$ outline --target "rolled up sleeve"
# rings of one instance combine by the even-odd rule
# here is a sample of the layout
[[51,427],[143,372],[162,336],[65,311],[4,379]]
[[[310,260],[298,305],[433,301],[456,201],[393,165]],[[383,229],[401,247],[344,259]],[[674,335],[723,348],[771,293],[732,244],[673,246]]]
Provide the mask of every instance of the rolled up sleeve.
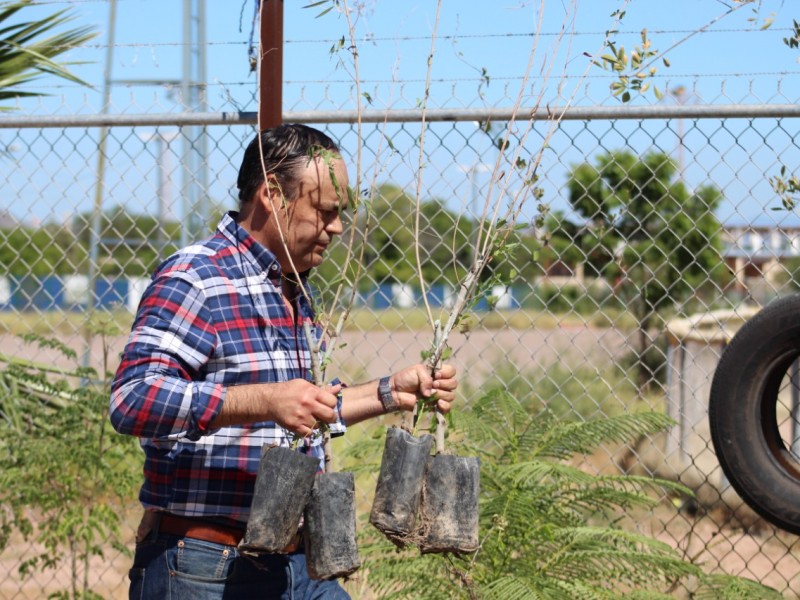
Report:
[[204,379],[208,364],[219,341],[201,288],[186,272],[174,271],[155,279],[144,295],[112,386],[110,402],[110,419],[117,432],[147,438],[180,438],[197,439],[210,431],[210,424],[219,412],[225,397],[225,386]]

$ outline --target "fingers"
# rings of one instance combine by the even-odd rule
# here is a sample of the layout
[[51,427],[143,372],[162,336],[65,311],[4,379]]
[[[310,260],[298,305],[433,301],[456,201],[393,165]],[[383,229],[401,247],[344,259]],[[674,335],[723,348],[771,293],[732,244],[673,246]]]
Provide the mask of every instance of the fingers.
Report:
[[440,368],[435,371],[432,385],[436,402],[436,406],[439,411],[445,414],[450,411],[452,402],[455,400],[455,392],[458,386],[458,382],[456,378],[456,370],[453,365],[443,364]]
[[[436,370],[433,383],[433,388],[438,392],[450,393],[455,391],[459,385],[456,376],[456,369],[451,365],[442,365],[442,368]],[[443,394],[439,393],[439,397],[443,397]]]
[[314,397],[313,401],[308,407],[309,418],[313,419],[310,425],[313,429],[317,422],[321,421],[325,423],[332,423],[336,421],[336,411],[334,410],[338,401],[336,397],[339,386],[331,386],[336,389],[336,393],[332,393],[326,390],[318,389],[318,394]]
[[419,364],[414,367],[418,378],[418,390],[424,398],[430,397],[434,391],[434,387],[433,385],[434,381],[427,366]]
[[456,370],[454,366],[449,364],[444,364],[436,370],[435,375],[435,379],[451,379],[455,378]]
[[343,385],[341,383],[333,385],[328,385],[323,389],[334,397],[334,406],[336,405],[337,399],[337,395],[341,392]]
[[455,391],[458,386],[455,367],[444,363],[431,377],[430,368],[422,364],[417,364],[393,375],[394,389],[401,408],[407,410],[412,410],[419,399],[429,399],[443,413],[449,412],[451,403],[455,400]]
[[302,438],[309,437],[313,432],[313,428],[302,425],[293,430],[289,429],[290,432]]
[[287,412],[280,424],[293,433],[302,437],[306,437],[319,427],[321,423],[334,423],[337,419],[336,408],[338,401],[337,395],[341,389],[341,385],[327,386],[323,389],[303,380],[296,380],[293,394],[287,394],[287,401],[284,405]]

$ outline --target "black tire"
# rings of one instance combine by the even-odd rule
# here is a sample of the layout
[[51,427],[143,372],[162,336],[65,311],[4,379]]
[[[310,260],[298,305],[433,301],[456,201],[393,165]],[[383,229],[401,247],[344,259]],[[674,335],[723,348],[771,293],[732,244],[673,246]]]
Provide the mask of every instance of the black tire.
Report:
[[752,509],[775,526],[800,535],[800,461],[780,435],[777,409],[780,387],[791,365],[800,355],[800,295],[794,295],[773,302],[754,316],[739,330],[725,350],[715,371],[710,392],[709,415],[712,441],[722,469],[735,490]]

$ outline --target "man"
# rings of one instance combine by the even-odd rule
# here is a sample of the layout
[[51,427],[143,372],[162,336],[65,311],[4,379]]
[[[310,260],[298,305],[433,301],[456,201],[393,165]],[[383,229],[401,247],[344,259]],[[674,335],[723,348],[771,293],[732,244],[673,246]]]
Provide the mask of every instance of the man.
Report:
[[416,364],[381,380],[354,386],[317,386],[310,382],[310,355],[302,324],[313,317],[305,285],[307,272],[321,263],[327,245],[342,232],[341,212],[346,208],[347,171],[334,142],[323,133],[303,125],[285,125],[257,135],[246,150],[238,178],[240,209],[223,217],[213,237],[176,253],[159,266],[143,296],[111,390],[110,417],[116,431],[140,437],[145,454],[144,483],[139,496],[146,511],[138,532],[130,592],[130,598],[348,598],[338,583],[309,580],[301,545],[294,543],[284,553],[251,559],[236,550],[246,526],[263,444],[288,445],[295,435],[306,438],[300,450],[322,458],[319,436],[309,436],[321,422],[331,424],[331,432],[340,433],[348,425],[395,410],[411,410],[419,398],[431,398],[442,412],[448,412],[457,384],[454,367],[445,364],[433,379],[424,365]]

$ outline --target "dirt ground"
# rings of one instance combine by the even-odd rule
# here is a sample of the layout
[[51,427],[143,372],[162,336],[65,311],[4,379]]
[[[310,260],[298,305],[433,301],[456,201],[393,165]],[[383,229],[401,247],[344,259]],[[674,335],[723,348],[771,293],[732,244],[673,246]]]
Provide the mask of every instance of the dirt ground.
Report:
[[[768,528],[744,531],[728,524],[723,513],[694,513],[691,506],[676,506],[664,503],[650,513],[630,515],[636,528],[669,544],[711,571],[740,575],[760,581],[781,591],[786,598],[800,598],[800,538]],[[463,382],[478,386],[499,363],[510,361],[521,369],[546,368],[557,361],[566,364],[597,364],[620,358],[631,349],[630,341],[617,330],[583,327],[562,327],[548,330],[517,330],[475,331],[467,335],[455,334],[451,341],[456,353],[450,360],[459,370]],[[414,332],[373,332],[366,334],[346,331],[342,342],[348,344],[337,351],[336,362],[329,370],[350,381],[372,379],[416,361],[429,342],[428,337]],[[0,599],[39,599],[70,586],[68,567],[41,572],[23,581],[18,574],[19,563],[35,553],[35,548],[20,539],[16,539],[0,556]],[[90,564],[91,588],[105,599],[125,598],[130,558],[108,547],[105,557],[93,557]],[[51,364],[71,366],[55,351],[26,349],[14,336],[0,335],[0,351]],[[133,502],[123,530],[123,541],[130,548],[139,511]],[[110,357],[117,357],[125,342],[125,336],[110,339]],[[354,598],[366,597],[357,578],[350,588]],[[63,340],[76,349],[83,347],[83,340],[77,337]],[[100,343],[95,341],[91,356],[101,357]],[[686,590],[677,590],[674,597],[686,597]]]
[[[619,330],[584,327],[558,327],[546,330],[524,329],[476,330],[465,334],[454,332],[449,339],[454,354],[448,361],[457,367],[462,380],[478,384],[501,362],[509,362],[525,370],[548,366],[557,361],[568,364],[600,362],[604,363],[633,349],[632,343]],[[423,332],[374,330],[369,332],[345,331],[334,356],[334,361],[327,371],[344,379],[359,381],[377,378],[385,374],[419,361],[422,351],[427,349],[431,338]],[[0,352],[48,364],[69,367],[75,365],[55,350],[38,348],[24,343],[18,338],[9,334],[0,334]],[[128,336],[117,336],[108,339],[109,368],[113,371]],[[91,366],[101,370],[103,351],[101,340],[97,337],[91,345]],[[61,341],[77,351],[80,359],[83,355],[85,342],[80,335],[62,336]]]

